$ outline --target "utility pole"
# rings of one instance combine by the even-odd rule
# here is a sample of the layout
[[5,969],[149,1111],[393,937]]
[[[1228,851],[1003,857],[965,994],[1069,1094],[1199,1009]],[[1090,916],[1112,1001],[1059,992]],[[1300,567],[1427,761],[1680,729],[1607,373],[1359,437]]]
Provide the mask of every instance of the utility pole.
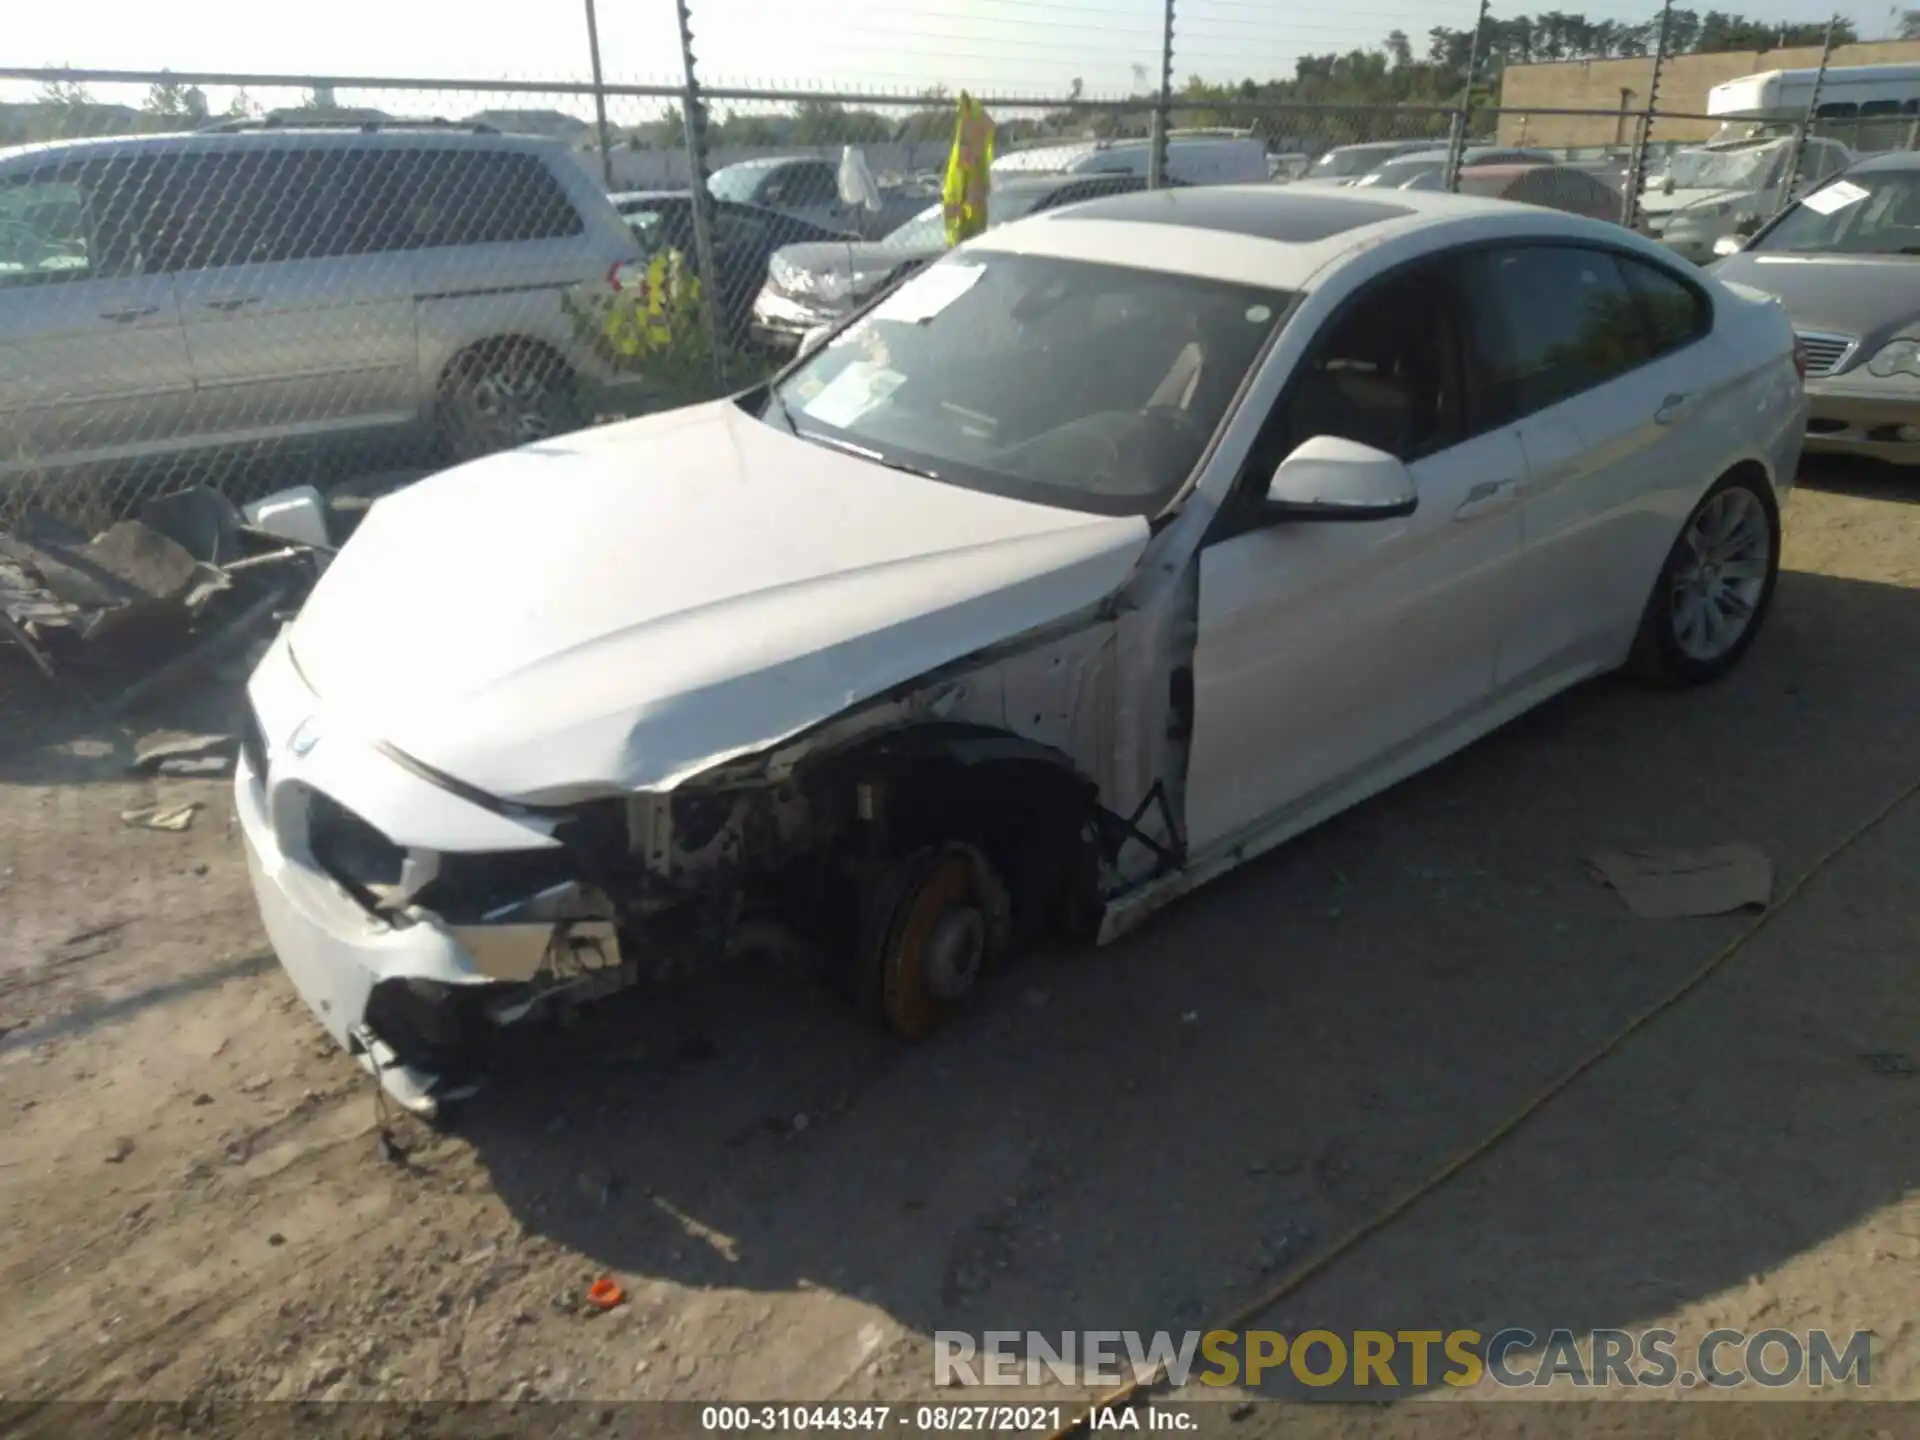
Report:
[[1664,0],[1660,18],[1652,69],[1648,85],[1647,102],[1638,125],[1623,198],[1622,224],[1631,229],[1636,227],[1639,217],[1641,193],[1645,178],[1646,152],[1657,110],[1659,89],[1670,36],[1672,0]]
[[1473,92],[1489,9],[1489,0],[1480,0],[1475,27],[1470,45],[1465,81],[1460,105],[1451,123],[1447,157],[1443,174],[1443,190],[1455,191],[1464,151]]
[[615,188],[610,153],[610,141],[600,47],[599,43],[595,0],[585,0],[596,113],[598,138],[604,184],[610,192]]
[[1172,83],[1175,0],[1164,0],[1164,20],[1162,62],[1162,81],[1156,106],[1153,112],[1149,158],[1148,189],[1159,189],[1164,184]]
[[1815,75],[1805,114],[1797,129],[1792,155],[1778,209],[1783,209],[1792,204],[1802,169],[1807,141],[1811,130],[1816,120],[1825,78],[1832,52],[1838,18],[1836,13],[1830,17],[1824,38],[1820,62]]

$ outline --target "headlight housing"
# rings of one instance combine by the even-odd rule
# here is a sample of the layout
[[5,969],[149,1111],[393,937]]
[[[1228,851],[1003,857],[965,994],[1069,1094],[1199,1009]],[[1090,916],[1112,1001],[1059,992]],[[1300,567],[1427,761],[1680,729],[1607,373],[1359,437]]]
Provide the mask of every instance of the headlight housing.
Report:
[[1920,339],[1901,337],[1891,341],[1873,356],[1867,367],[1871,374],[1880,378],[1891,378],[1901,374],[1920,380]]

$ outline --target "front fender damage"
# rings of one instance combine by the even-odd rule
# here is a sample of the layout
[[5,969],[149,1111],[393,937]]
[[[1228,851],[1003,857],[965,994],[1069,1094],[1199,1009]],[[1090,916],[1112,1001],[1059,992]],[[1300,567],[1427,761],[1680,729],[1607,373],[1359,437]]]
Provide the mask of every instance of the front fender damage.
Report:
[[[1004,880],[1021,933],[1044,924],[1091,931],[1112,892],[1181,862],[1176,806],[1165,778],[1184,741],[1176,678],[1170,686],[1161,652],[1180,625],[1103,605],[965,657],[746,754],[732,754],[668,787],[600,796],[568,806],[527,807],[465,791],[461,799],[536,818],[559,844],[539,849],[452,854],[399,843],[365,822],[362,850],[323,867],[377,925],[443,930],[460,953],[469,984],[392,969],[373,986],[356,1046],[420,1088],[445,1093],[478,1074],[500,1030],[759,951],[783,950],[830,970],[857,941],[862,901],[897,859],[939,843],[965,844]],[[1120,688],[1135,689],[1143,671],[1159,671],[1160,704],[1117,704]],[[1146,741],[1118,731],[1143,719],[1157,732]]]

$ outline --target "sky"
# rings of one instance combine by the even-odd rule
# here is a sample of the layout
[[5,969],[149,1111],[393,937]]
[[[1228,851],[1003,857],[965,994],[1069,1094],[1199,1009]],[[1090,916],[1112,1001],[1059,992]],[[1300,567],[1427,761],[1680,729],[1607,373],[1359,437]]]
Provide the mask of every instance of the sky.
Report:
[[[1089,97],[1130,93],[1158,81],[1163,18],[1160,0],[691,0],[699,75],[706,84],[799,89],[851,89],[910,98],[936,84],[998,94],[1059,95],[1078,79]],[[334,0],[292,11],[249,0],[107,0],[65,5],[17,0],[2,31],[7,65],[246,73],[581,81],[591,78],[584,0],[558,0],[538,13],[528,5],[447,6],[443,0]],[[1288,78],[1299,55],[1376,46],[1395,28],[1406,31],[1419,53],[1432,26],[1472,27],[1476,0],[1388,0],[1389,9],[1323,0],[1177,0],[1174,70],[1177,85],[1195,73],[1209,80]],[[673,0],[597,0],[603,68],[609,82],[679,84],[679,53]],[[496,103],[580,110],[578,102],[463,94],[454,100],[341,90],[338,99],[404,113],[469,113]],[[1658,14],[1654,0],[1571,0],[1531,7],[1500,0],[1494,15],[1555,8],[1633,24]],[[1826,12],[1801,0],[1720,0],[1717,6],[1766,21],[1818,21]],[[1849,3],[1840,10],[1867,39],[1890,33],[1897,10]],[[658,112],[658,103],[631,99],[613,104],[615,123],[636,123]],[[142,92],[92,86],[94,98],[138,104]],[[25,98],[34,87],[0,82],[0,97]],[[254,92],[257,102],[288,103],[284,94]],[[229,97],[218,89],[209,97],[217,110]]]

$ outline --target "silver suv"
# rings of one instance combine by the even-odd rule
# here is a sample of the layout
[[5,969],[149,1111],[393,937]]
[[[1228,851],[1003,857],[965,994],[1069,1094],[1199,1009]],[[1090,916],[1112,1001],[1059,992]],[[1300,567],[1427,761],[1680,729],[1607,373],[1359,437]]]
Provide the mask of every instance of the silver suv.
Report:
[[0,150],[0,483],[31,474],[109,467],[295,441],[312,445],[436,430],[458,459],[537,439],[634,400],[637,381],[610,368],[562,298],[607,289],[612,267],[640,257],[635,237],[586,169],[554,141],[424,123],[386,126],[236,124],[198,133],[61,142]]

